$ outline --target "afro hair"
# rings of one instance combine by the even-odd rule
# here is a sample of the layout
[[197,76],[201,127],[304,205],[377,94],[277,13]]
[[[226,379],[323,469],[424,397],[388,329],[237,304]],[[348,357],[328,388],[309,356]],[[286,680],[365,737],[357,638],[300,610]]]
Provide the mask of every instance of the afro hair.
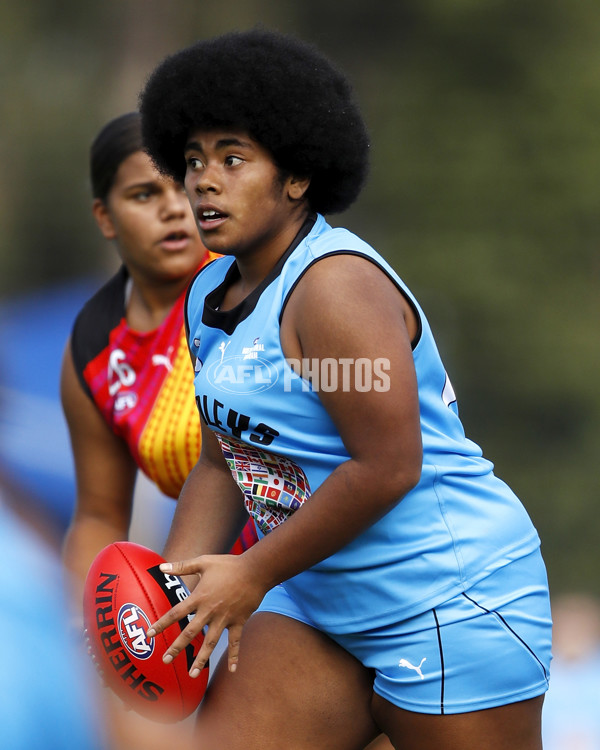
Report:
[[139,99],[145,148],[160,171],[182,182],[185,174],[184,148],[191,131],[230,128],[244,130],[271,153],[278,168],[285,173],[311,178],[307,196],[311,210],[325,214],[341,212],[350,206],[359,194],[367,176],[369,147],[367,130],[347,78],[314,47],[291,36],[262,29],[231,33],[198,42],[164,59],[149,77]]

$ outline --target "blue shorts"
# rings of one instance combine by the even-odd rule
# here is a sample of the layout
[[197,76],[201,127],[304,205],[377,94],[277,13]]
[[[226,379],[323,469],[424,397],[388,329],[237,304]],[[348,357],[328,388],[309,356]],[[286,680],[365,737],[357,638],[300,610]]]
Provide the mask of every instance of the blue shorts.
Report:
[[[547,690],[551,655],[551,617],[546,573],[541,554],[537,551],[524,558],[510,563],[459,595],[421,614],[386,627],[357,633],[328,635],[368,667],[374,670],[374,691],[393,704],[410,711],[431,714],[462,713],[500,706],[541,695]],[[281,585],[267,593],[258,611],[278,612],[324,631],[305,616]]]

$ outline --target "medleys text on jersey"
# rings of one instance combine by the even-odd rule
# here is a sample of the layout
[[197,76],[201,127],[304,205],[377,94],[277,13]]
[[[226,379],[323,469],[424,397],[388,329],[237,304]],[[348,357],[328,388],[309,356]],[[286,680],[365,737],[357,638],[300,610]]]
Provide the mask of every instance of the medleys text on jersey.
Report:
[[247,438],[250,442],[265,446],[270,445],[279,434],[277,430],[261,422],[250,428],[251,417],[240,413],[230,408],[225,411],[225,405],[213,398],[210,405],[206,394],[201,397],[197,395],[196,402],[203,421],[209,426],[228,432],[238,439],[242,439],[245,433],[251,432]]

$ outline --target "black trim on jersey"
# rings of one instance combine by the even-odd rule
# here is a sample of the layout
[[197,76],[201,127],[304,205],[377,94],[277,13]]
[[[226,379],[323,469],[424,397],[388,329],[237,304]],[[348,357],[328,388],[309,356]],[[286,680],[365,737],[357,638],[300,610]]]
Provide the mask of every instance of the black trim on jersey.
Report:
[[108,280],[83,306],[76,318],[72,328],[70,345],[76,373],[85,392],[92,398],[92,393],[84,377],[83,372],[86,366],[108,346],[110,333],[120,322],[125,314],[125,289],[129,276],[127,269],[122,265],[115,275]]
[[440,626],[435,608],[432,611],[435,620],[440,658],[441,672],[441,682],[440,705],[440,712],[443,716],[445,712],[444,702],[445,698],[445,670],[443,649]]
[[236,306],[228,310],[222,311],[218,309],[222,302],[228,289],[240,278],[239,270],[235,261],[228,270],[222,283],[205,297],[202,318],[202,323],[212,328],[220,329],[229,335],[233,333],[237,325],[251,314],[255,308],[262,293],[280,273],[287,259],[305,237],[310,233],[316,220],[316,215],[311,215],[307,219],[288,248],[270,272],[254,290]]
[[188,316],[188,302],[192,287],[200,274],[217,260],[219,260],[220,256],[213,259],[200,268],[192,278],[186,290],[184,301],[183,312],[184,326],[186,341],[188,345],[188,349],[192,360],[192,364],[195,364],[191,349],[189,344],[190,332],[190,328]]
[[293,291],[304,275],[314,264],[326,258],[338,255],[352,255],[363,258],[371,262],[385,274],[396,287],[409,304],[416,318],[418,326],[414,339],[410,342],[413,352],[419,342],[422,334],[422,324],[421,317],[414,302],[402,287],[375,259],[368,255],[358,251],[343,249],[339,249],[325,254],[315,259],[305,267],[293,284],[285,297],[279,317],[279,324],[281,325],[283,314],[286,306]]

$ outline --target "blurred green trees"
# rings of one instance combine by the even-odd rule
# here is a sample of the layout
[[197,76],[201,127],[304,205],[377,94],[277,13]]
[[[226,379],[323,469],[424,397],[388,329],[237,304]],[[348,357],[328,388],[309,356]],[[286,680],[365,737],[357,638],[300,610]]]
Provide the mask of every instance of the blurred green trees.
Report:
[[430,318],[456,390],[465,427],[523,499],[540,531],[554,589],[587,588],[597,593],[600,475],[599,392],[600,144],[600,5],[594,0],[569,4],[554,0],[347,0],[342,4],[333,0],[234,0],[222,8],[196,0],[112,0],[88,4],[72,0],[8,1],[0,5],[0,161],[0,292],[6,295],[84,273],[105,274],[113,261],[88,218],[87,152],[91,138],[106,119],[136,106],[137,93],[151,69],[163,56],[196,39],[261,22],[316,42],[351,74],[372,135],[372,177],[361,199],[346,215],[329,217],[333,223],[345,223],[368,240],[389,259],[420,300]]

